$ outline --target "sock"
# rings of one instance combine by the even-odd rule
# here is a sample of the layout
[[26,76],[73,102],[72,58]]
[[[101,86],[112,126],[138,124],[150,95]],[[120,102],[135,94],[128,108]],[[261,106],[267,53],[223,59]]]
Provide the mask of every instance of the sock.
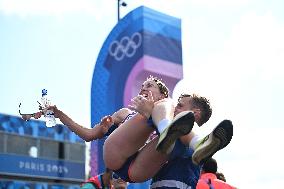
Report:
[[191,140],[189,144],[190,147],[194,150],[195,150],[200,141],[200,137],[197,135],[195,135]]
[[168,119],[164,119],[162,120],[158,123],[157,128],[159,132],[160,133],[161,133],[168,127],[171,122],[172,121]]

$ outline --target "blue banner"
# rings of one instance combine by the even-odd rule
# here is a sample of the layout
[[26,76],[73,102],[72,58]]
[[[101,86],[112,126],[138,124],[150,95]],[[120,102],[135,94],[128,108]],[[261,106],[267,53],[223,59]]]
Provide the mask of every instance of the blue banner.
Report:
[[[103,116],[112,114],[119,109],[123,107],[127,107],[133,97],[137,95],[144,80],[150,75],[160,78],[165,82],[170,90],[170,95],[178,81],[183,78],[182,61],[181,26],[181,20],[177,18],[164,14],[143,6],[141,6],[132,11],[122,18],[112,30],[106,39],[101,49],[96,62],[92,80],[91,97],[91,126],[99,122]],[[104,140],[92,141],[91,152],[91,175],[95,175],[104,171],[104,162],[102,157]]]
[[59,160],[50,160],[38,158],[34,158],[26,156],[22,156],[7,154],[0,154],[0,174],[9,175],[26,176],[37,177],[41,177],[54,179],[67,180],[80,181],[84,181],[85,173],[85,164],[83,163],[70,162]]

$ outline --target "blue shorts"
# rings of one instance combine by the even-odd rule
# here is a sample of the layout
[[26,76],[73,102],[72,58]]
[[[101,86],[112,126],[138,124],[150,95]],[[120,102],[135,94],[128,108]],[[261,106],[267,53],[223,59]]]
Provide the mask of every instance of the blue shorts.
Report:
[[129,170],[132,164],[133,160],[137,157],[138,153],[137,151],[134,155],[130,156],[120,169],[112,171],[115,173],[115,174],[126,182],[128,182],[132,183],[134,181],[130,181],[132,180],[129,178]]

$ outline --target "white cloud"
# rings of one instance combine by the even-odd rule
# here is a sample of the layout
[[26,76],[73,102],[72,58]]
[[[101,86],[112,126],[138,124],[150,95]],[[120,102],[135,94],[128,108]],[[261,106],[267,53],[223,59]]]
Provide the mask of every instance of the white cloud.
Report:
[[[283,132],[281,116],[282,112],[281,100],[277,101],[271,100],[283,98],[284,77],[282,64],[284,63],[284,24],[277,21],[271,11],[259,16],[256,12],[251,12],[242,16],[232,29],[229,38],[225,41],[220,41],[223,45],[223,50],[206,54],[194,55],[185,51],[189,48],[184,48],[184,61],[185,79],[180,82],[176,89],[176,95],[182,91],[195,92],[210,98],[214,107],[212,119],[207,125],[212,129],[221,119],[228,118],[232,119],[235,126],[235,133],[231,144],[217,155],[221,167],[227,177],[228,181],[240,188],[278,188],[282,183],[284,177],[279,164],[282,156],[278,154],[284,144],[280,139]],[[82,13],[91,15],[98,19],[104,18],[109,11],[116,15],[116,2],[112,0],[97,1],[85,0],[51,0],[47,1],[41,0],[0,0],[0,11],[10,15],[31,16],[61,16],[65,14]],[[207,0],[178,0],[173,3],[165,3],[165,0],[143,1],[136,4],[138,6],[143,3],[147,6],[172,15],[184,14],[181,10],[186,10],[188,6],[192,5],[208,7],[217,6],[223,7],[228,6],[232,7],[248,4],[249,0],[233,1],[219,0],[215,1]],[[89,109],[82,110],[86,113],[78,114],[73,104],[61,108],[68,110],[71,115],[76,115],[75,120],[89,126]],[[122,14],[136,3],[127,0],[129,7],[121,10]],[[190,39],[183,39],[183,44],[190,42],[192,37],[202,37],[202,35],[196,36],[187,35]],[[183,36],[191,32],[191,28],[183,30]],[[84,100],[83,106],[88,108],[88,100]],[[89,94],[87,89],[83,94]],[[57,102],[61,100],[58,96]],[[17,107],[16,103],[13,107]]]
[[114,12],[116,9],[116,5],[114,1],[110,0],[99,1],[85,0],[48,0],[50,1],[42,0],[23,0],[25,1],[17,0],[0,0],[0,10],[6,14],[11,15],[15,15],[23,17],[30,16],[63,16],[64,14],[81,13],[87,14],[93,16],[98,19],[101,19],[106,16],[107,12]]
[[[117,5],[115,0],[94,1],[92,0],[29,0],[0,0],[0,10],[6,14],[10,14],[17,15],[22,17],[31,16],[41,15],[46,16],[62,16],[66,14],[77,13],[82,13],[94,16],[96,19],[101,20],[113,12],[115,16],[117,9]],[[148,1],[150,0],[132,0],[130,1],[124,1],[127,3],[127,7],[121,8],[121,15],[123,16],[128,12],[139,6],[143,5],[166,13],[173,16],[179,17],[183,17],[187,12],[187,8],[192,6],[209,7],[216,7],[220,8],[229,6],[234,7],[243,5],[248,4],[249,0],[238,0],[240,1],[232,0],[231,1],[225,0],[219,0],[215,1],[205,0],[176,0],[174,3],[170,1],[162,0]]]
[[223,42],[223,49],[219,51],[209,54],[193,55],[190,57],[194,62],[185,59],[185,79],[180,82],[175,89],[175,93],[182,91],[186,91],[196,92],[209,98],[213,105],[213,114],[211,119],[207,125],[211,127],[216,125],[219,121],[225,118],[232,119],[235,127],[233,140],[227,148],[216,154],[216,159],[220,162],[220,166],[228,180],[228,182],[240,188],[272,188],[283,182],[284,175],[281,171],[283,166],[278,164],[282,159],[279,150],[284,144],[280,137],[284,130],[281,124],[282,122],[280,113],[284,104],[281,99],[284,92],[283,84],[284,78],[283,72],[284,54],[284,24],[278,21],[271,12],[259,15],[255,12],[249,12],[241,17],[238,23],[233,26],[229,38]]
[[[233,139],[227,148],[217,153],[215,156],[219,163],[219,170],[224,173],[229,182],[240,188],[273,188],[267,186],[273,186],[281,181],[284,177],[282,171],[281,165],[277,164],[282,161],[282,157],[279,151],[279,147],[284,145],[284,143],[281,139],[282,128],[271,128],[268,133],[266,128],[254,128],[236,127]],[[276,170],[275,167],[279,167]]]
[[[245,98],[237,100],[244,100],[251,97],[252,88],[255,93],[261,92],[260,96],[271,95],[269,90],[272,84],[280,82],[284,80],[283,70],[284,54],[284,25],[278,22],[269,11],[264,15],[259,16],[254,11],[243,16],[240,20],[232,29],[230,37],[223,44],[224,48],[216,53],[197,55],[191,55],[192,61],[186,55],[184,62],[185,70],[185,78],[183,88],[190,88],[213,97],[217,101],[222,104],[225,97],[236,96]],[[235,105],[239,102],[231,102]],[[277,90],[281,90],[280,86]]]
[[130,4],[134,4],[137,6],[142,4],[163,12],[165,12],[172,15],[188,14],[188,8],[191,7],[198,6],[204,8],[216,8],[232,7],[236,8],[236,6],[242,6],[246,5],[250,3],[255,0],[214,0],[216,1],[208,0],[174,0],[176,1],[158,0],[153,1],[147,0],[134,0],[130,1],[125,1]]
[[214,0],[216,1],[208,0],[192,0],[192,4],[194,5],[208,7],[225,7],[223,6],[229,7],[227,6],[233,7],[245,5],[252,1],[253,0]]
[[224,44],[224,53],[225,61],[228,60],[234,64],[229,64],[234,73],[240,73],[247,76],[251,75],[252,73],[256,73],[258,78],[264,80],[268,79],[270,81],[278,77],[282,77],[282,72],[281,68],[284,61],[284,26],[279,24],[271,12],[268,12],[264,15],[259,16],[254,12],[245,15],[241,18],[240,23],[235,25],[232,31],[232,35],[230,39]]
[[134,0],[128,1],[130,0],[126,1],[129,6],[130,7],[134,8],[142,5],[159,11],[160,12],[166,13],[168,15],[174,16],[180,18],[183,13],[185,13],[182,11],[186,10],[187,9],[185,8],[190,6],[190,1],[186,0],[176,0],[173,2],[174,1],[160,0],[153,0],[155,1],[147,0]]

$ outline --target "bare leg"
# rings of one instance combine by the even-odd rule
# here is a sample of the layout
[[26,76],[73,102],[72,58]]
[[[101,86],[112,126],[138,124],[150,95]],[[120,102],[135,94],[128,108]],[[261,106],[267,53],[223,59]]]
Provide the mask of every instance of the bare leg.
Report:
[[172,101],[173,100],[168,99],[164,99],[155,103],[152,113],[152,117],[153,121],[157,127],[160,122],[160,121],[166,119],[170,121],[173,120],[174,114],[174,105]]
[[128,158],[139,150],[143,146],[154,129],[148,126],[147,127],[147,122],[146,118],[139,114],[136,115],[124,123],[119,126],[107,139],[104,144],[104,152],[103,156],[106,167],[113,170],[116,170],[122,167],[122,166]]
[[[169,160],[170,154],[162,153],[157,151],[156,148],[157,143],[158,143],[159,138],[157,135],[157,137],[143,147],[139,152],[139,153],[135,159],[132,163],[129,169],[129,176],[132,182],[143,182],[150,179],[155,175],[156,175],[165,163]],[[188,140],[189,140],[195,135],[192,133],[190,133],[181,137],[180,136],[181,143],[186,142],[184,146],[184,148],[188,147]],[[174,148],[183,148],[183,147],[179,146],[175,146]]]
[[[156,148],[157,142],[158,144],[159,137],[157,137],[143,147],[139,152],[139,153],[135,159],[132,163],[129,169],[129,175],[130,179],[134,182],[143,182],[153,177],[162,167],[168,160],[169,155],[157,151]],[[159,123],[163,120],[167,120],[169,124],[170,124],[173,119],[174,111],[174,105],[172,101],[167,99],[165,99],[156,103],[153,109],[152,114],[152,118],[155,125],[159,125]]]
[[158,141],[158,137],[156,137],[150,142],[141,149],[138,155],[134,161],[132,163],[129,169],[129,175],[130,179],[134,182],[143,182],[153,177],[162,167],[166,162],[168,159],[168,155],[156,151],[156,146]]
[[[105,164],[109,169],[116,170],[122,167],[122,166],[128,158],[139,150],[145,143],[150,135],[154,130],[152,127],[147,126],[147,122],[146,118],[139,114],[137,114],[129,120],[124,123],[117,128],[107,139],[104,144],[104,160]],[[153,123],[158,124],[160,120],[167,119],[172,120],[173,116],[174,106],[172,100],[167,99],[156,102],[154,106],[152,113]]]

